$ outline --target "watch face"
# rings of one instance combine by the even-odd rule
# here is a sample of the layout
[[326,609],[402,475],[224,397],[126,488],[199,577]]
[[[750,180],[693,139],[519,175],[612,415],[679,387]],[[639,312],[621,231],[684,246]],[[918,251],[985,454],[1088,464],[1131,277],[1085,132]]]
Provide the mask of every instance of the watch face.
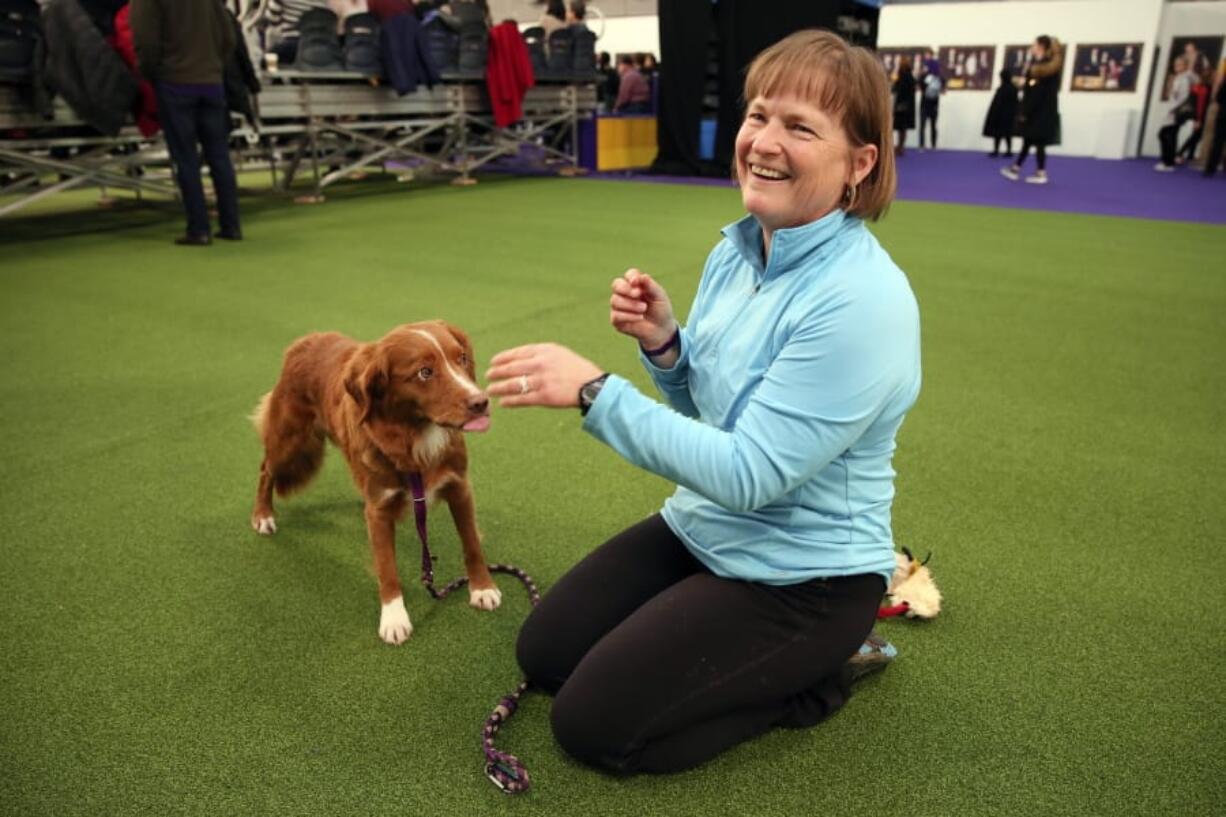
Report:
[[580,404],[581,408],[585,409],[589,408],[600,392],[602,387],[607,379],[607,375],[585,384],[580,388]]

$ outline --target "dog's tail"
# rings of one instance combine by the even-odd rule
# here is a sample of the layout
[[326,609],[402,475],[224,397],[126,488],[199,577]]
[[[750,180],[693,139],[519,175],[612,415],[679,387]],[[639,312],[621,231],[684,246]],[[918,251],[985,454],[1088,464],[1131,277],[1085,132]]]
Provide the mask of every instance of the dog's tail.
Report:
[[264,467],[272,478],[277,495],[284,497],[305,487],[318,472],[322,463],[325,449],[325,437],[309,422],[304,424],[287,420],[282,406],[274,416],[272,409],[273,392],[269,392],[262,397],[249,418],[259,433],[265,449]]
[[248,418],[262,438],[264,436],[272,393],[271,391],[262,396],[255,408]]

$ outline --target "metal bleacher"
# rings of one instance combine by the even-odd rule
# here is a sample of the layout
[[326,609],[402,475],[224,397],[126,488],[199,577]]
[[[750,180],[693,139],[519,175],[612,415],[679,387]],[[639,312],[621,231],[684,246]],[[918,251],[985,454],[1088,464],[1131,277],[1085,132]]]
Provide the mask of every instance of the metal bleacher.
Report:
[[[596,86],[585,80],[548,80],[531,88],[523,102],[524,117],[511,128],[496,128],[484,81],[458,78],[402,96],[376,80],[350,72],[325,73],[284,70],[262,73],[256,127],[235,117],[231,146],[244,168],[254,163],[269,167],[276,188],[287,191],[307,167],[313,182],[304,200],[322,202],[326,186],[369,169],[450,174],[455,184],[474,184],[473,173],[500,158],[530,156],[546,169],[564,174],[579,173],[577,123],[597,110]],[[177,196],[164,143],[159,135],[145,139],[131,123],[114,137],[98,134],[58,98],[49,119],[30,109],[13,87],[0,84],[0,180],[0,217],[63,191],[84,186],[129,190]]]
[[[523,145],[533,145],[545,158],[566,173],[578,167],[575,132],[580,117],[590,115],[598,106],[594,85],[542,84],[529,90],[523,102],[524,116],[513,129],[496,128],[484,82],[449,81],[399,97],[390,89],[353,74],[282,71],[263,75],[264,90],[259,97],[259,133],[244,129],[239,132],[250,144],[275,143],[276,148],[264,151],[275,175],[280,170],[279,186],[288,188],[305,161],[312,167],[315,196],[321,196],[325,187],[358,171],[395,162],[407,167],[426,166],[437,172],[455,174],[455,183],[472,183],[471,173],[501,157],[518,155]],[[569,130],[570,140],[558,137]]]

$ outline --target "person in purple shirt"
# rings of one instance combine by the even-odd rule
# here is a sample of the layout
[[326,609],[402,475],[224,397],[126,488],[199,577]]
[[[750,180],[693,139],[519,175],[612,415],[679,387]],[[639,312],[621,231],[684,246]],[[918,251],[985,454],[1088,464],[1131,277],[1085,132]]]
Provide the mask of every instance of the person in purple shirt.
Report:
[[203,246],[211,244],[210,224],[201,177],[201,147],[215,186],[220,222],[219,239],[241,240],[236,177],[228,148],[229,126],[223,79],[225,64],[236,46],[235,31],[224,7],[216,0],[132,0],[130,15],[131,28],[141,74],[155,85],[160,118],[187,218],[186,233],[175,240],[176,245]]
[[618,70],[621,77],[618,94],[613,110],[616,113],[650,113],[651,89],[646,79],[635,67],[632,57],[623,54],[618,61]]

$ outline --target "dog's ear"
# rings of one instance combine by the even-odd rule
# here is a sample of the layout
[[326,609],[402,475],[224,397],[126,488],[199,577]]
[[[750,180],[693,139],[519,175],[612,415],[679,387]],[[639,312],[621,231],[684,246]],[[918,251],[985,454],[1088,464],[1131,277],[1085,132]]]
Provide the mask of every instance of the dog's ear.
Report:
[[457,327],[445,321],[440,321],[440,323],[445,330],[452,335],[463,348],[467,359],[467,363],[466,367],[468,375],[475,381],[475,365],[473,349],[471,342],[467,334]]
[[344,384],[346,391],[357,404],[362,413],[359,422],[364,423],[368,421],[375,410],[381,403],[386,393],[388,377],[385,356],[380,353],[373,343],[363,347],[353,356],[346,369]]

